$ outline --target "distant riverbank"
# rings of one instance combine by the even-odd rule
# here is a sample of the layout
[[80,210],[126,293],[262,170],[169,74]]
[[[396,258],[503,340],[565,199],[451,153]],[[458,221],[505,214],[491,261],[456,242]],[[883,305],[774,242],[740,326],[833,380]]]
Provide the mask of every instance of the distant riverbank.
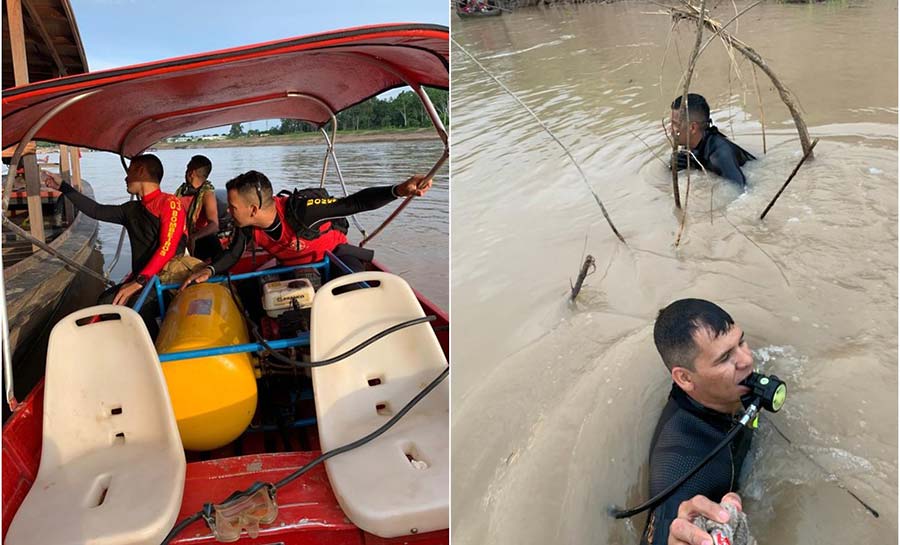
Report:
[[[197,140],[186,142],[160,142],[151,147],[155,149],[184,149],[207,148],[236,147],[269,146],[300,144],[323,144],[324,140],[320,132],[308,132],[279,135],[263,135],[245,136],[220,140]],[[336,137],[336,143],[384,142],[430,140],[437,140],[438,136],[434,129],[415,129],[411,130],[373,131],[339,131]]]

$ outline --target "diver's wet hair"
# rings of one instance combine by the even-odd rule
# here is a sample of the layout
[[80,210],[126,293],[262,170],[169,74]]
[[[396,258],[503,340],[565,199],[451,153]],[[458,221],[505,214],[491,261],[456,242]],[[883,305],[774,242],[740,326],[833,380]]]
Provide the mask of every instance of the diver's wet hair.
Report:
[[670,371],[677,366],[694,370],[694,361],[698,353],[694,337],[695,333],[705,329],[715,338],[729,331],[734,324],[733,318],[716,304],[700,299],[682,299],[672,303],[660,311],[654,327],[654,342],[666,366]]
[[[710,108],[705,98],[700,94],[689,93],[687,101],[688,112],[688,116],[691,121],[703,124],[708,125],[710,121]],[[682,96],[676,97],[671,106],[671,110],[680,110],[682,101]]]
[[211,171],[212,165],[210,160],[206,156],[200,155],[194,155],[187,164],[187,170],[197,170],[199,175],[204,178],[208,177]]
[[132,158],[130,164],[142,166],[150,177],[157,183],[161,183],[164,172],[163,166],[160,160],[156,155],[150,154],[141,154]]
[[237,176],[226,183],[226,190],[235,190],[245,199],[247,203],[256,204],[261,208],[268,207],[273,201],[273,191],[271,183],[265,175],[255,170],[251,170]]

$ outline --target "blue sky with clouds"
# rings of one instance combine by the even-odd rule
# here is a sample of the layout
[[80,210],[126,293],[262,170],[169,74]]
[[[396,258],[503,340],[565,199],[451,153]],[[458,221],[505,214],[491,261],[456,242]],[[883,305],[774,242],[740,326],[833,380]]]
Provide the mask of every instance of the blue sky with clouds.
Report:
[[[449,2],[445,0],[280,0],[239,1],[235,0],[70,0],[90,68],[94,71],[256,43],[369,24],[400,22],[413,22],[449,25]],[[253,127],[264,128],[264,122],[256,122]]]

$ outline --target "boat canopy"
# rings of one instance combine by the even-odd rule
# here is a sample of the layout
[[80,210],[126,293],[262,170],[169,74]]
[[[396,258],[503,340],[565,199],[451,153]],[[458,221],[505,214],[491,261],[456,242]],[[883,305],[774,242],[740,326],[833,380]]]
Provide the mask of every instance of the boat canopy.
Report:
[[4,90],[2,101],[2,147],[18,144],[40,121],[46,121],[30,139],[40,140],[113,152],[131,158],[165,137],[207,128],[262,119],[287,118],[300,119],[321,127],[337,113],[388,90],[403,86],[449,88],[449,32],[446,26],[419,24],[388,24],[355,28],[282,40],[62,78]]

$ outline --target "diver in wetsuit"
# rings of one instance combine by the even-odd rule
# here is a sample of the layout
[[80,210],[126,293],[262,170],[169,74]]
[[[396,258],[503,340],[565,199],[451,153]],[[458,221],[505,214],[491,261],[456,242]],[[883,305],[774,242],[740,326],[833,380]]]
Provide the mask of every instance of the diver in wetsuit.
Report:
[[237,225],[229,248],[214,259],[211,265],[193,275],[184,282],[183,287],[192,282],[202,282],[214,275],[223,273],[238,262],[249,241],[264,249],[284,265],[299,265],[323,260],[326,251],[332,251],[351,268],[361,270],[362,262],[353,258],[362,250],[347,244],[346,234],[348,225],[344,217],[360,212],[380,208],[399,197],[422,196],[431,186],[431,179],[420,190],[418,186],[423,176],[414,176],[397,185],[368,188],[343,198],[333,198],[322,189],[314,188],[302,190],[297,194],[288,196],[274,195],[271,183],[265,175],[256,171],[247,171],[226,183],[228,194],[228,210]]
[[708,103],[702,95],[690,93],[688,97],[688,109],[689,127],[680,122],[682,113],[681,107],[682,97],[676,97],[671,106],[671,131],[679,145],[689,147],[696,158],[692,157],[685,151],[678,151],[676,167],[680,170],[686,168],[690,159],[692,169],[701,169],[696,160],[707,170],[739,184],[742,190],[746,190],[746,180],[740,167],[750,160],[755,160],[754,156],[722,135],[711,123],[709,116],[710,111]]
[[[652,438],[650,456],[649,497],[654,496],[683,476],[715,448],[734,425],[742,409],[741,397],[750,391],[739,383],[753,371],[753,357],[742,330],[724,310],[709,301],[697,299],[683,299],[672,303],[660,312],[654,328],[654,342],[673,380],[672,388]],[[740,504],[740,499],[733,493],[739,486],[738,480],[752,437],[752,431],[744,426],[731,443],[652,511],[642,537],[641,545],[681,544],[689,541],[680,536],[701,531],[689,523],[695,513],[708,513],[695,506],[716,506],[709,498],[719,499],[728,494],[730,501]]]

